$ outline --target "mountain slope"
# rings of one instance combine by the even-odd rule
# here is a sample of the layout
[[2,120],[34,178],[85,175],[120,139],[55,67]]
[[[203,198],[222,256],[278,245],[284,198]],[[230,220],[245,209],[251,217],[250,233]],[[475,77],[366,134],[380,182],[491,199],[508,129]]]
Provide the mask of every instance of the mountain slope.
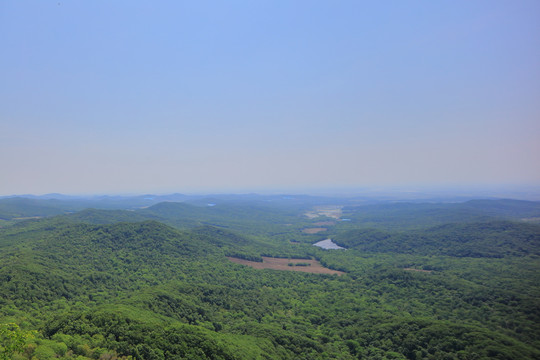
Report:
[[[245,234],[235,229],[256,227],[253,232],[276,231],[273,222],[283,221],[283,212],[271,213],[252,207],[194,207],[184,204],[164,204],[150,211],[84,211],[78,214],[23,221],[0,230],[0,324],[14,322],[39,332],[18,359],[121,359],[131,355],[136,360],[185,358],[246,359],[335,359],[380,358],[408,359],[473,358],[523,358],[540,359],[540,318],[537,245],[538,226],[502,221],[449,224],[411,231],[358,230],[340,233],[353,249],[349,251],[324,251],[308,244],[292,243]],[[228,261],[224,256],[233,250],[258,257],[265,251],[285,257],[313,255],[323,263],[338,267],[348,274],[338,276],[271,270],[257,270]],[[206,225],[180,230],[156,221],[124,222],[119,221],[166,217],[175,222],[192,215],[192,221],[211,213],[216,221],[235,230]],[[297,216],[297,229],[306,221]],[[436,271],[410,271],[416,269],[432,269]]]
[[15,198],[10,198],[0,199],[0,219],[6,220],[10,220],[18,218],[51,216],[65,213],[74,210],[74,207],[68,206],[57,200],[45,200],[14,197]]
[[396,232],[385,231],[376,229],[360,229],[348,231],[336,235],[335,240],[339,245],[360,250],[366,252],[402,253],[428,255],[443,255],[461,257],[492,257],[515,256],[540,255],[540,225],[503,221],[489,221],[491,222],[447,224],[434,227],[423,230],[415,230]]
[[[188,324],[162,316],[158,316],[151,310],[131,307],[121,304],[123,297],[138,296],[139,290],[183,279],[209,265],[220,261],[229,264],[217,246],[207,241],[210,229],[205,230],[206,236],[180,231],[154,221],[135,223],[119,223],[108,225],[74,224],[60,217],[25,223],[32,226],[31,232],[22,224],[0,231],[0,245],[4,245],[0,258],[0,302],[2,309],[22,317],[26,314],[33,314],[32,322],[42,325],[43,336],[52,340],[39,340],[45,345],[37,347],[36,354],[45,351],[46,346],[58,347],[59,342],[77,344],[85,337],[99,335],[106,338],[93,344],[99,344],[101,350],[90,344],[78,354],[93,358],[99,351],[111,355],[133,356],[137,359],[169,358],[218,359],[243,359],[280,357],[289,359],[288,352],[266,340],[231,334],[218,334],[195,323]],[[231,234],[222,234],[226,239],[220,242],[231,245]],[[213,241],[219,242],[219,232],[213,232]],[[69,313],[52,311],[53,308],[65,308]],[[103,305],[112,302],[117,304],[113,306]],[[81,308],[75,304],[88,304]]]
[[360,224],[365,228],[370,227],[382,229],[407,230],[430,227],[447,223],[478,222],[484,222],[492,220],[520,220],[526,218],[535,218],[540,217],[540,202],[536,201],[508,200],[472,200],[461,203],[408,203],[404,202],[394,203],[386,203],[343,208],[343,217],[350,218],[355,224]]

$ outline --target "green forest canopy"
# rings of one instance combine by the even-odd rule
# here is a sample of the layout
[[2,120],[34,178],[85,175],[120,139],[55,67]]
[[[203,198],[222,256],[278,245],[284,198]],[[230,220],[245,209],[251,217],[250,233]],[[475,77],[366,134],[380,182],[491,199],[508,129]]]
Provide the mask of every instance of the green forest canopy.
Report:
[[[13,359],[340,359],[540,359],[540,294],[539,275],[540,226],[522,218],[533,218],[539,204],[503,201],[455,204],[386,204],[343,208],[343,215],[352,221],[335,221],[324,234],[305,234],[301,230],[325,218],[310,219],[303,215],[313,204],[266,206],[258,202],[232,202],[208,206],[169,203],[138,210],[111,209],[71,211],[67,205],[58,215],[36,201],[26,214],[22,203],[16,215],[38,214],[39,219],[18,220],[11,217],[0,231],[0,324],[24,341],[24,345],[13,349]],[[254,260],[263,256],[315,258],[328,267],[346,272],[343,276],[254,269],[228,261],[228,254]],[[326,251],[310,245],[328,236],[349,249],[345,251]],[[6,353],[10,342],[3,336],[0,350]],[[411,268],[432,272],[404,271]]]

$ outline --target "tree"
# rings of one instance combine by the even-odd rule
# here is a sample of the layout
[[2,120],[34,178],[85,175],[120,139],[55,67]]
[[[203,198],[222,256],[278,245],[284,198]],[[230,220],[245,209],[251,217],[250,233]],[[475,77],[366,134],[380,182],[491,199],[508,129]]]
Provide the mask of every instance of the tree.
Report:
[[12,359],[13,354],[17,352],[21,352],[24,348],[28,339],[34,337],[34,332],[28,332],[21,330],[17,324],[13,323],[9,323],[5,324],[0,324],[0,360],[8,360]]

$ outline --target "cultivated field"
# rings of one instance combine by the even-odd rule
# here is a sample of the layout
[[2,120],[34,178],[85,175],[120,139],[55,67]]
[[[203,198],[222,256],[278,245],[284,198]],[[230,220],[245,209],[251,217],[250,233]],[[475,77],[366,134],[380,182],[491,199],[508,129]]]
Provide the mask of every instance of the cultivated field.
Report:
[[302,230],[303,233],[310,234],[315,234],[321,232],[327,231],[327,229],[325,228],[306,228]]
[[325,217],[333,218],[338,219],[341,217],[342,211],[342,207],[344,206],[334,205],[330,205],[326,206],[318,206],[314,208],[314,210],[306,212],[304,215],[311,219],[324,216]]
[[[262,257],[264,262],[257,262],[231,257],[226,257],[231,261],[243,265],[247,265],[257,269],[269,269],[289,271],[296,271],[321,274],[335,274],[340,275],[344,273],[344,272],[329,269],[322,266],[317,260],[309,259],[280,258]],[[289,264],[309,264],[309,266],[289,266]]]

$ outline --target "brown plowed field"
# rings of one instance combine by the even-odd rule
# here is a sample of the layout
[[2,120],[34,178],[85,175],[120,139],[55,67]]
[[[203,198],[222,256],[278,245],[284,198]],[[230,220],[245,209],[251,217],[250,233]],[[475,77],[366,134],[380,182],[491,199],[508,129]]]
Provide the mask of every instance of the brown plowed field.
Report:
[[306,228],[302,230],[303,233],[310,234],[315,234],[320,232],[327,231],[327,229],[325,228]]
[[[288,271],[296,271],[321,274],[335,274],[340,275],[345,273],[343,272],[329,269],[322,266],[317,260],[301,259],[276,258],[268,257],[262,257],[264,262],[257,262],[231,257],[226,257],[231,261],[239,264],[251,266],[256,269],[270,269]],[[289,266],[288,263],[309,263],[311,266]]]

